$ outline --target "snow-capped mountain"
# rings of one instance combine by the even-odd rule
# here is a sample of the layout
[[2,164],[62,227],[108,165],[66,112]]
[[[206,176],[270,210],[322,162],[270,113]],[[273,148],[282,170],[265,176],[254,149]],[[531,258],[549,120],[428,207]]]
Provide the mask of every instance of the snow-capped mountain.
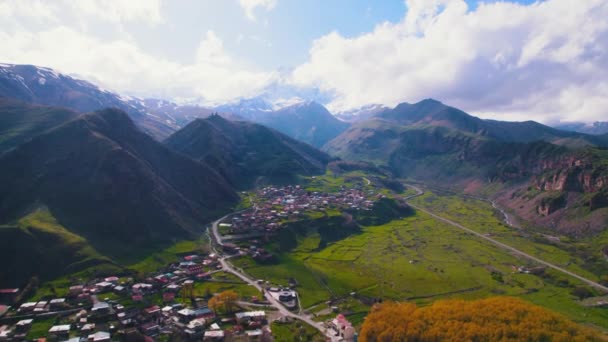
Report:
[[121,109],[128,113],[140,128],[158,139],[164,138],[179,128],[175,121],[149,112],[143,100],[137,98],[121,95],[101,88],[87,81],[63,74],[49,68],[27,65],[0,64],[0,97],[14,98],[30,103],[64,107],[83,113],[110,107]]
[[346,122],[357,122],[366,120],[380,113],[390,109],[390,108],[380,104],[370,104],[364,106],[346,111],[339,112],[335,114],[336,117]]

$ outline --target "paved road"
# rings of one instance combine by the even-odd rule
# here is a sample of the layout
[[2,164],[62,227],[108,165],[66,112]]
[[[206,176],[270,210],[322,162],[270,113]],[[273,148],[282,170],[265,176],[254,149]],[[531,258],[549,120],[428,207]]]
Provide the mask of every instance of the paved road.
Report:
[[[497,246],[509,251],[517,255],[525,257],[538,263],[554,269],[565,274],[575,278],[593,287],[603,291],[608,292],[608,287],[602,285],[598,283],[574,273],[568,270],[538,258],[494,239],[464,226],[460,224],[437,215],[430,211],[417,206],[408,202],[409,205],[417,210],[421,211],[437,219],[467,232],[492,243]],[[424,191],[414,185],[406,185],[417,191],[417,194],[406,197],[405,200],[407,200],[424,194]]]
[[[219,260],[223,270],[233,274],[248,284],[255,287],[259,291],[263,293],[267,301],[283,315],[289,317],[300,320],[314,327],[318,330],[325,336],[331,339],[331,341],[337,341],[336,337],[332,334],[330,329],[327,329],[322,323],[312,320],[310,316],[302,314],[297,314],[290,311],[277,300],[268,293],[253,279],[252,279],[245,274],[238,270],[227,261],[234,256],[222,256]],[[209,236],[220,246],[223,246],[222,238],[219,234],[218,229],[219,223],[232,214],[229,214],[212,223]],[[222,255],[220,251],[214,250],[218,255]]]

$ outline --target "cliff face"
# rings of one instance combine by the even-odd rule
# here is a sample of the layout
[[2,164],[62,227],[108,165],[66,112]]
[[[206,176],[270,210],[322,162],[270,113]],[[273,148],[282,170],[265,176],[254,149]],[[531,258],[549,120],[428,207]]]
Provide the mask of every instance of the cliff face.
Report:
[[537,207],[537,211],[539,215],[544,216],[548,216],[560,209],[565,207],[567,201],[565,193],[560,193],[556,196],[552,196],[546,197],[541,199]]
[[502,205],[509,207],[521,217],[538,225],[547,227],[568,235],[579,236],[588,236],[604,230],[608,221],[608,151],[596,148],[589,148],[582,150],[568,151],[564,153],[537,159],[532,158],[521,164],[528,174],[528,178],[518,178],[524,182],[514,180],[513,186],[498,196],[498,200]]
[[588,193],[592,193],[597,192],[605,188],[608,184],[608,168],[604,165],[597,165],[592,160],[573,157],[567,157],[560,160],[548,160],[540,162],[540,167],[542,174],[533,178],[532,182],[537,190],[550,191],[570,191]]

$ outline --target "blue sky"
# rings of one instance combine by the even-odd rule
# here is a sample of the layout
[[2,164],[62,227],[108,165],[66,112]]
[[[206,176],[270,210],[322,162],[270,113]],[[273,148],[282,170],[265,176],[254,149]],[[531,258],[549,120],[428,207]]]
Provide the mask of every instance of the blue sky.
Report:
[[284,101],[296,96],[304,99],[315,93],[331,111],[337,112],[371,104],[395,105],[401,102],[415,102],[425,98],[434,98],[482,117],[510,120],[535,120],[548,123],[605,120],[608,112],[608,2],[604,0],[538,0],[475,1],[471,0],[142,0],[122,1],[118,0],[0,0],[0,62],[42,65],[89,80],[107,89],[125,94],[212,105],[274,92],[275,99]]
[[[154,53],[161,54],[170,59],[188,62],[193,58],[198,42],[208,30],[213,30],[224,43],[227,51],[263,68],[289,68],[305,62],[311,45],[314,40],[335,30],[345,37],[355,37],[370,31],[377,25],[384,22],[398,23],[404,16],[407,8],[403,0],[384,0],[380,1],[362,0],[290,0],[278,1],[271,10],[256,9],[256,21],[249,21],[237,1],[201,0],[203,1],[177,1],[163,5],[164,14],[167,24],[154,27],[145,27],[135,24],[127,27],[144,48]],[[466,0],[467,4],[474,10],[480,1]],[[534,0],[518,0],[513,2],[530,5]],[[157,44],[160,40],[166,44]],[[487,3],[496,1],[483,1]]]

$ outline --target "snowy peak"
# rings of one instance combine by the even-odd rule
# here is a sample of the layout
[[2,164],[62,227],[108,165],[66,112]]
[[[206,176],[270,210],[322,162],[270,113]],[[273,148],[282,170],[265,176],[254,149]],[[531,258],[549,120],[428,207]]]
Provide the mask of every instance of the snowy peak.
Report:
[[141,129],[158,139],[166,137],[178,128],[174,122],[154,115],[148,112],[142,99],[127,96],[123,96],[101,88],[87,81],[62,74],[50,68],[26,65],[0,64],[0,97],[14,98],[28,103],[70,108],[81,113],[90,112],[106,108],[118,108],[128,113]]
[[349,122],[357,122],[366,120],[378,114],[390,109],[390,108],[384,105],[378,104],[369,104],[361,107],[339,112],[334,115],[342,121]]

